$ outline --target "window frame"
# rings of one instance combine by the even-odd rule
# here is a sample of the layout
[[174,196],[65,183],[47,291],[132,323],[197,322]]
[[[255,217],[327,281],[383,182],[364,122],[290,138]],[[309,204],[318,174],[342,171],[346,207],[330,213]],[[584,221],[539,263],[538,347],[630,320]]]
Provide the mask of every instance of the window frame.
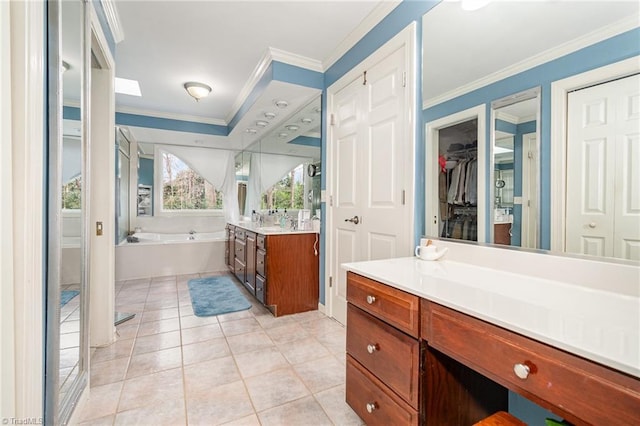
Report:
[[[194,170],[180,157],[156,145],[154,152],[154,186],[153,190],[154,196],[154,216],[174,217],[175,216],[193,216],[224,217],[224,205],[222,209],[190,209],[168,210],[163,207],[164,202],[163,197],[164,193],[163,188],[163,152],[177,158],[201,177],[198,172]],[[217,188],[216,189],[222,194],[222,192]]]

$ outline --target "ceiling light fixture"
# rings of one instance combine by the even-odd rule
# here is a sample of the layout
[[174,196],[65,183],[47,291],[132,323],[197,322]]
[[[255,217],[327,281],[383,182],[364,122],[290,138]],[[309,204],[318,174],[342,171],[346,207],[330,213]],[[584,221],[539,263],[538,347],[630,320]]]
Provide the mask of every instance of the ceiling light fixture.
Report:
[[244,131],[247,133],[252,134],[256,134],[257,132],[257,130],[252,128],[248,128]]
[[280,132],[278,136],[281,138],[285,138],[289,135],[288,134],[284,132]]
[[305,117],[301,119],[301,122],[305,124],[308,124],[312,122],[313,120],[314,119],[307,117]]
[[299,128],[299,126],[295,125],[289,125],[285,126],[286,129],[290,131],[297,131]]
[[202,98],[207,97],[212,90],[212,88],[206,84],[195,82],[188,82],[183,85],[188,94],[193,97],[197,102]]
[[255,122],[255,125],[262,128],[266,127],[269,123],[267,121],[259,120]]
[[272,112],[265,112],[263,116],[269,120],[272,119],[276,117],[276,114]]
[[281,109],[288,107],[288,102],[284,100],[277,100],[274,102],[277,107]]

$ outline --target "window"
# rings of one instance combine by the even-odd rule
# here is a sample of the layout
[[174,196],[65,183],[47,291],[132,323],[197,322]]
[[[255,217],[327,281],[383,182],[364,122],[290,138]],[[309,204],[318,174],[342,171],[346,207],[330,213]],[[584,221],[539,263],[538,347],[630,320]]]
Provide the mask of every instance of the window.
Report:
[[300,164],[290,171],[280,180],[270,188],[265,191],[261,197],[261,209],[304,209],[304,164]]
[[176,156],[165,151],[161,151],[162,159],[161,165],[162,169],[162,210],[172,212],[176,211],[213,210],[220,210],[223,208],[222,193],[206,180]]
[[81,176],[77,176],[77,177],[64,184],[62,188],[62,209],[68,209],[66,210],[74,209],[78,210],[81,209],[81,197],[82,193]]

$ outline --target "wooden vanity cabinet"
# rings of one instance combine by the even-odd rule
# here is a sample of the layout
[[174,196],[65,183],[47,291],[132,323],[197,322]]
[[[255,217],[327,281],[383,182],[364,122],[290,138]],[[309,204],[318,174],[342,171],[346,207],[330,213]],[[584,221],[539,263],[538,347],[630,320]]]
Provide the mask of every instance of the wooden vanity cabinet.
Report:
[[256,272],[256,234],[247,230],[245,240],[245,278],[243,283],[246,289],[253,295],[255,295],[256,289],[255,290]]
[[239,281],[244,284],[245,280],[246,266],[246,232],[243,228],[236,227],[235,234],[235,253],[234,268],[234,272]]
[[318,309],[319,287],[319,259],[318,234],[312,233],[285,233],[273,235],[258,235],[257,239],[256,266],[256,286],[258,286],[258,277],[263,280],[264,304],[275,316],[279,316],[308,311]]
[[235,274],[235,226],[231,225],[227,225],[226,229],[227,233],[227,238],[225,244],[225,254],[226,264],[231,273]]
[[501,223],[499,224],[494,224],[494,243],[504,245],[511,245],[511,234],[510,234],[512,227],[512,223]]
[[347,332],[346,401],[367,425],[386,425],[391,424],[416,425],[420,423],[419,409],[420,399],[419,391],[420,367],[419,316],[419,298],[376,282],[367,278],[348,272],[347,277]]
[[257,235],[256,240],[256,264],[255,287],[255,296],[262,304],[266,304],[266,266],[265,262],[266,256],[266,235]]

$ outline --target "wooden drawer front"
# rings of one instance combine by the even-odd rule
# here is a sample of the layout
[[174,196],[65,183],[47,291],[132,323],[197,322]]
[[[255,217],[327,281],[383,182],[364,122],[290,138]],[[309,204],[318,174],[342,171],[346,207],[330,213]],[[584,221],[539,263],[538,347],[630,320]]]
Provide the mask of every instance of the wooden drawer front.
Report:
[[357,306],[414,337],[418,338],[419,328],[419,297],[410,294],[353,273],[348,271],[347,276],[347,300]]
[[[346,379],[346,401],[367,425],[418,425],[419,413],[399,398],[381,382],[369,373],[351,357],[347,354]],[[368,403],[371,411],[367,409]]]
[[352,305],[348,303],[347,312],[347,329],[346,348],[347,352],[401,397],[415,408],[418,408],[419,368],[419,341],[390,326]]
[[243,283],[245,282],[245,265],[243,262],[236,258],[235,261],[235,265],[234,272],[237,278]]
[[256,272],[264,277],[266,277],[266,253],[264,250],[260,249],[256,251]]
[[244,241],[246,237],[246,232],[244,229],[236,227],[235,234],[235,235],[236,240],[239,240]]
[[259,275],[256,275],[255,280],[255,296],[257,300],[264,304],[266,300],[266,282],[265,278]]
[[245,260],[245,251],[246,243],[242,241],[240,241],[236,239],[235,246],[235,257],[243,261]]
[[266,236],[262,235],[257,235],[256,239],[257,247],[261,249],[266,250]]
[[[456,359],[516,392],[553,411],[573,423],[640,425],[640,380],[506,330],[441,306],[429,303],[430,329],[427,335],[429,345]],[[527,365],[530,371],[526,379],[519,378],[514,371],[515,364]]]

